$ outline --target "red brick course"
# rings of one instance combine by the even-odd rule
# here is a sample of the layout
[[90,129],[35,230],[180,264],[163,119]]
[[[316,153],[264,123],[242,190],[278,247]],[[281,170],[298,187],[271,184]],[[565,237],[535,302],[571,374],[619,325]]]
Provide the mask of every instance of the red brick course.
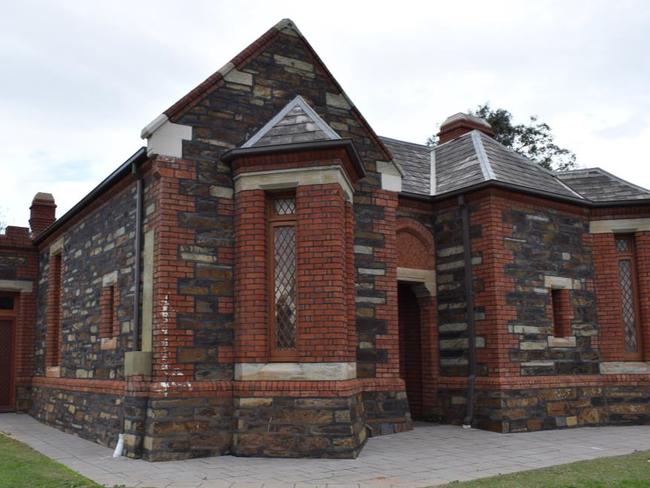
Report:
[[61,323],[63,312],[61,305],[62,285],[62,278],[64,271],[63,261],[61,253],[50,254],[49,263],[48,290],[47,295],[47,323],[48,325],[46,339],[46,365],[51,367],[60,365]]

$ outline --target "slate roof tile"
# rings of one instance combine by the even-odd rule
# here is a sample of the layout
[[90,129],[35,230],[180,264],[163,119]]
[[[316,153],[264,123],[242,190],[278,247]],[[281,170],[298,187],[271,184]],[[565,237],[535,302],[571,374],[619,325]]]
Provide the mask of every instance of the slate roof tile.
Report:
[[559,178],[572,188],[590,200],[598,202],[646,199],[650,198],[650,191],[626,181],[599,168],[590,168],[586,169],[580,169],[557,173]]
[[404,191],[411,193],[429,195],[430,189],[430,168],[431,148],[423,145],[401,141],[385,137],[380,137],[380,139],[388,149],[392,152],[394,160],[401,165],[405,173],[403,179],[402,186]]
[[297,96],[289,103],[243,145],[243,147],[255,147],[319,141],[340,139],[339,135],[312,109],[302,97]]
[[[650,198],[650,191],[623,180],[599,168],[574,170],[566,172],[556,173],[549,171],[498,142],[484,133],[475,130],[435,148],[435,153],[433,159],[431,153],[432,149],[426,146],[384,137],[380,138],[393,154],[395,161],[401,165],[405,173],[403,181],[403,191],[423,195],[440,195],[491,180],[497,181],[520,187],[571,198],[597,202],[629,200]],[[434,175],[431,174],[431,160],[435,162]],[[432,179],[435,183],[435,192],[430,192]]]

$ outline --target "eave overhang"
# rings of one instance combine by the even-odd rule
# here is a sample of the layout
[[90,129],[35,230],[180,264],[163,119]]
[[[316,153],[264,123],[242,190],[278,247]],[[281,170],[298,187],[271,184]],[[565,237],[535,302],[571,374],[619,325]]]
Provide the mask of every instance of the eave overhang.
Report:
[[222,155],[221,160],[225,162],[231,162],[240,159],[249,157],[288,154],[311,151],[319,151],[344,149],[351,163],[357,172],[357,178],[363,178],[367,173],[360,156],[351,139],[338,139],[300,143],[286,144],[267,146],[257,146],[231,149]]
[[489,180],[436,195],[427,195],[405,192],[400,192],[400,197],[409,198],[422,201],[435,202],[441,201],[459,195],[478,191],[487,188],[497,188],[534,196],[541,197],[560,202],[569,203],[590,208],[623,207],[627,207],[641,205],[650,205],[650,198],[646,199],[626,200],[606,201],[598,202],[590,200],[557,194],[541,190],[499,181],[495,180]]
[[37,245],[45,241],[46,239],[64,226],[85,208],[95,200],[108,191],[119,181],[133,172],[134,168],[138,167],[148,160],[147,151],[146,147],[141,147],[112,173],[68,211],[49,226],[35,238],[33,242]]

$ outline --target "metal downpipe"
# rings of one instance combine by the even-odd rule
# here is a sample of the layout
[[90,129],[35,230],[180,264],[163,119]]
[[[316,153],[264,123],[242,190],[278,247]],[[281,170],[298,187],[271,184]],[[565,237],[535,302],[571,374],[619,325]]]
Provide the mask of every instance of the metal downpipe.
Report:
[[475,321],[474,298],[472,263],[470,231],[470,219],[469,208],[465,200],[464,195],[459,195],[458,200],[461,213],[462,225],[462,232],[464,263],[464,276],[466,307],[466,316],[468,335],[468,368],[467,405],[466,415],[463,422],[463,427],[471,428],[474,418],[475,389],[476,373],[476,342]]

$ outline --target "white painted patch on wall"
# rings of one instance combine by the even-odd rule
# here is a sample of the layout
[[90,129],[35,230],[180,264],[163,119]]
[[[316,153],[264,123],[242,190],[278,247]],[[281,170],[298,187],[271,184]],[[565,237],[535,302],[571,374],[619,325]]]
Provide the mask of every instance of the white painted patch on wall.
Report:
[[157,154],[180,158],[182,157],[182,140],[192,140],[192,127],[171,122],[166,115],[162,114],[141,130],[141,138],[147,139],[147,150],[148,154]]
[[434,147],[430,153],[430,195],[436,195],[437,185],[436,160],[436,152]]
[[400,192],[402,191],[402,175],[397,166],[392,162],[377,161],[377,170],[381,175],[381,188],[389,191]]

